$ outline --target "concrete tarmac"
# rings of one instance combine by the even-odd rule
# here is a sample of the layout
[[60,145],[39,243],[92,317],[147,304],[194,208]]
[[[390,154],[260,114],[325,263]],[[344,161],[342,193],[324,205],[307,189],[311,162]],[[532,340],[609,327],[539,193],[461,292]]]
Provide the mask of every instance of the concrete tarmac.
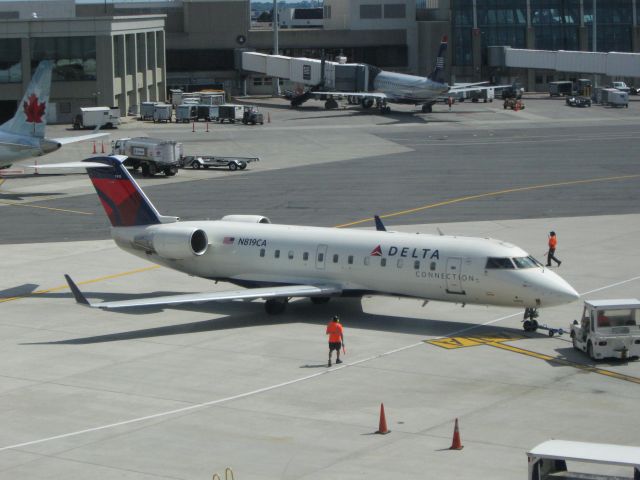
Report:
[[[188,307],[105,312],[76,305],[61,276],[68,272],[91,300],[113,300],[139,295],[196,292],[232,288],[154,266],[119,250],[108,237],[108,226],[87,180],[77,174],[7,179],[0,187],[3,252],[0,311],[0,478],[188,479],[210,477],[230,465],[238,479],[404,478],[524,478],[527,468],[525,451],[550,438],[637,445],[638,416],[634,414],[640,386],[640,362],[594,362],[572,349],[570,339],[522,332],[520,310],[379,297],[332,300],[327,306],[294,301],[283,316],[266,316],[260,302],[212,304]],[[367,227],[369,222],[355,223],[374,213],[395,214],[385,220],[397,230],[495,237],[515,243],[540,259],[546,248],[546,232],[558,231],[561,266],[557,271],[586,298],[635,298],[640,283],[638,169],[632,154],[638,127],[633,110],[571,109],[558,102],[534,97],[523,112],[503,112],[500,104],[465,104],[429,115],[399,113],[384,117],[348,111],[288,110],[271,103],[272,123],[264,127],[216,126],[220,149],[269,152],[258,165],[245,172],[181,171],[176,178],[143,179],[144,188],[163,213],[213,219],[223,213],[268,213],[276,222]],[[327,368],[324,325],[335,312],[343,318],[347,351],[342,365]],[[542,310],[540,322],[565,329],[582,312],[580,303]],[[454,418],[459,418],[464,450],[450,452]],[[390,435],[376,435],[380,402],[384,402]],[[285,138],[292,138],[300,152],[307,143],[308,156],[286,156]],[[335,139],[326,149],[341,158],[325,161],[322,138]],[[117,134],[136,132],[140,125],[132,121]],[[63,155],[70,161],[83,148],[77,145]],[[51,161],[64,161],[61,149]],[[620,468],[609,473],[631,475]]]

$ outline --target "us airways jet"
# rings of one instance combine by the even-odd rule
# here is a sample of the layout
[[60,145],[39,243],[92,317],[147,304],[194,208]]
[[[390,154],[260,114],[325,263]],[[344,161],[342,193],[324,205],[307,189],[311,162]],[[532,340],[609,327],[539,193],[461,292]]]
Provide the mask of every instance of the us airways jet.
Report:
[[326,99],[325,108],[337,108],[336,99],[346,98],[350,104],[359,104],[365,109],[370,108],[375,104],[382,114],[390,111],[389,103],[421,105],[422,113],[430,113],[438,98],[447,95],[453,95],[470,91],[478,91],[490,88],[502,88],[508,85],[502,85],[494,87],[486,86],[487,82],[473,83],[449,86],[442,78],[445,64],[445,55],[447,47],[447,37],[443,36],[438,50],[435,68],[429,76],[425,77],[386,71],[376,67],[368,66],[369,76],[369,92],[319,91],[312,90],[292,100],[292,106],[296,106],[304,96]]
[[124,167],[122,155],[90,158],[82,162],[51,165],[59,168],[85,166],[112,225],[111,234],[117,245],[127,252],[160,265],[199,277],[230,282],[244,288],[222,292],[196,293],[95,303],[90,303],[67,274],[66,279],[78,303],[87,306],[108,309],[238,300],[264,299],[267,314],[283,313],[289,299],[296,297],[308,297],[314,303],[325,303],[332,297],[382,294],[439,301],[524,308],[529,321],[534,323],[538,308],[563,304],[577,300],[578,294],[566,281],[516,246],[495,239],[387,232],[377,218],[378,230],[372,231],[271,224],[266,217],[258,215],[229,215],[215,221],[184,221],[160,214]]
[[9,120],[0,126],[0,169],[7,168],[16,160],[48,154],[59,149],[64,144],[105,136],[105,133],[97,133],[80,136],[51,139],[45,138],[46,118],[46,111],[48,106],[53,65],[53,61],[43,61],[38,65],[14,116]]

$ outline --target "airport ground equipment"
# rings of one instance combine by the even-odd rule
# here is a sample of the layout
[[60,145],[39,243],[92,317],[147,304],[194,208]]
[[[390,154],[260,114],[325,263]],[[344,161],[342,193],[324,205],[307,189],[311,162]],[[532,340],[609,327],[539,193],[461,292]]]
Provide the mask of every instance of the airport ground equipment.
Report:
[[162,122],[172,122],[172,104],[165,104],[159,103],[154,106],[153,117],[153,123]]
[[154,107],[159,103],[157,102],[142,102],[140,106],[140,120],[153,120],[154,111]]
[[243,120],[244,112],[244,105],[224,104],[218,107],[218,115],[217,120],[219,123],[223,123],[226,121],[233,123],[238,122]]
[[198,119],[198,105],[188,104],[181,104],[176,107],[176,123],[189,123]]
[[590,98],[582,96],[567,96],[565,101],[567,106],[576,107],[591,107],[592,102]]
[[[640,479],[640,447],[558,440],[550,440],[542,443],[527,452],[528,468],[528,480],[564,479],[605,480]],[[604,469],[601,465],[593,473],[586,471],[584,464],[595,464],[616,467],[616,471],[621,467],[627,467],[634,476],[613,476],[602,473]],[[581,464],[580,473],[568,471],[566,462],[570,462],[573,467],[577,461]]]
[[219,114],[219,105],[199,104],[196,110],[196,120],[212,121],[218,118]]
[[574,320],[571,326],[570,334],[574,348],[588,354],[591,359],[598,360],[609,358],[627,359],[640,357],[640,301],[636,299],[611,299],[607,300],[591,300],[585,301],[581,321]]
[[240,157],[218,156],[194,155],[190,155],[186,156],[183,156],[180,161],[180,167],[198,169],[202,168],[206,169],[211,168],[227,168],[232,171],[243,170],[252,162],[259,161],[260,159],[256,157]]
[[243,114],[242,123],[246,125],[248,124],[255,125],[258,123],[262,125],[264,122],[264,118],[263,114],[258,111],[257,107],[252,105],[248,106],[245,106]]
[[144,177],[154,176],[157,173],[162,172],[168,176],[173,176],[177,173],[183,150],[183,144],[175,141],[143,137],[136,137],[134,138],[125,138],[117,140],[112,144],[112,154],[128,156],[125,165],[130,167],[135,171],[140,168]]
[[596,103],[613,107],[623,107],[628,108],[628,100],[629,94],[625,92],[618,90],[614,88],[596,88],[595,93],[595,99]]
[[525,108],[524,102],[520,99],[512,98],[507,98],[504,100],[503,107],[504,109],[521,110]]
[[80,113],[76,115],[73,124],[73,129],[93,128],[97,127],[106,128],[116,128],[120,123],[120,111],[118,107],[80,107]]
[[574,93],[573,82],[571,81],[557,81],[553,82],[549,82],[549,93],[551,97],[556,96],[562,96],[571,95]]
[[621,81],[615,81],[611,83],[611,88],[613,88],[629,94],[631,90],[629,86],[627,86],[625,82]]

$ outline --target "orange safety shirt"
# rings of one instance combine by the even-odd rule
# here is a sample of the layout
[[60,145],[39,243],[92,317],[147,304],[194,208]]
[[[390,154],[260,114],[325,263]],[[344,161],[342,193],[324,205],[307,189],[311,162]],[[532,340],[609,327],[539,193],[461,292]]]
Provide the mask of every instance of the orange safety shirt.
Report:
[[343,326],[338,322],[331,321],[327,326],[325,333],[329,335],[329,342],[334,343],[341,342],[342,338]]
[[557,237],[555,236],[550,236],[549,239],[548,244],[549,248],[554,249],[556,248],[557,242]]

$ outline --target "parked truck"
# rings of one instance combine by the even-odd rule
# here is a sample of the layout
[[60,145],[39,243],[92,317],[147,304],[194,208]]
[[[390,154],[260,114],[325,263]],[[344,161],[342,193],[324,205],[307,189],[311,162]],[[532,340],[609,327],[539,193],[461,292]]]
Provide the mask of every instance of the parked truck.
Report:
[[264,122],[264,118],[263,114],[258,111],[257,107],[251,105],[249,106],[244,106],[244,110],[243,114],[242,123],[246,125],[248,124],[255,125],[258,123],[262,125]]
[[173,176],[177,173],[183,153],[183,145],[179,142],[168,140],[144,137],[137,137],[119,139],[112,143],[112,154],[124,155],[128,157],[124,164],[134,171],[140,168],[144,177],[154,176],[156,173],[161,172],[168,176]]
[[609,358],[627,359],[640,356],[640,301],[636,299],[612,299],[610,300],[593,300],[585,301],[582,316],[579,323],[576,319],[571,326],[570,334],[574,348],[584,352],[593,360],[598,360]]
[[73,124],[73,129],[93,128],[97,127],[106,128],[116,128],[120,123],[120,111],[118,107],[80,107],[80,113],[76,115]]
[[185,168],[199,169],[202,168],[206,169],[213,168],[227,168],[232,171],[243,170],[252,162],[259,161],[260,159],[256,157],[240,157],[218,156],[194,155],[183,156],[179,165]]

